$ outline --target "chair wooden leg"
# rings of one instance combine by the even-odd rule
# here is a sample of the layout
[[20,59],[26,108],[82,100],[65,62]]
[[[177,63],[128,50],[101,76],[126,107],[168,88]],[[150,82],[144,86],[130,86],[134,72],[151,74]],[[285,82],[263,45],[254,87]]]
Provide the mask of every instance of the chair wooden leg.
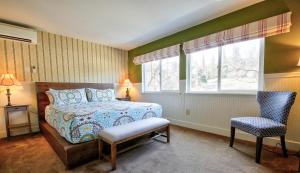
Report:
[[101,160],[102,156],[103,152],[102,154],[103,148],[103,139],[102,141],[100,137],[98,140],[99,157],[99,160]]
[[112,170],[115,170],[116,168],[116,144],[111,144],[111,160]]
[[170,126],[168,124],[166,131],[167,129],[167,143],[170,143]]
[[285,136],[280,136],[282,149],[284,157],[288,157],[287,151],[285,143]]
[[256,144],[256,163],[260,163],[261,152],[262,150],[263,138],[261,137],[257,137]]
[[235,136],[235,127],[231,127],[231,132],[230,145],[228,146],[233,147],[234,140]]

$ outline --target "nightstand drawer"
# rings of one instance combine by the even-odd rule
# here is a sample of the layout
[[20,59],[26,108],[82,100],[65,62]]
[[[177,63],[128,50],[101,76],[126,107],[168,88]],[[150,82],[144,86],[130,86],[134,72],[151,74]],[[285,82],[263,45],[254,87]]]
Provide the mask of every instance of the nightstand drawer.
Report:
[[23,123],[19,124],[13,124],[8,126],[9,129],[15,128],[28,127],[32,124],[29,123]]
[[27,106],[22,106],[14,107],[16,106],[12,107],[8,107],[6,108],[7,112],[11,112],[22,111],[26,111],[27,110]]

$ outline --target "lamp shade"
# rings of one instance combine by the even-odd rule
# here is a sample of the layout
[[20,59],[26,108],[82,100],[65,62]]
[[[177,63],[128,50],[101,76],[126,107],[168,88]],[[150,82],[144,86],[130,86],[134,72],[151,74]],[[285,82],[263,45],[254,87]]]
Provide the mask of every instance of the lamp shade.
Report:
[[128,88],[132,88],[133,86],[129,79],[126,79],[124,82],[124,87]]
[[2,74],[0,78],[0,85],[3,86],[8,86],[21,85],[19,81],[15,78],[13,74]]

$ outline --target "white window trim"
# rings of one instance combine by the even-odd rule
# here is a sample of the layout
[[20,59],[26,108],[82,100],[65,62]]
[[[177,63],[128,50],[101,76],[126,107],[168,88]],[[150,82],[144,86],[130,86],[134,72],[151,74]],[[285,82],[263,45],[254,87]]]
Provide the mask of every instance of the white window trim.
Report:
[[[145,77],[144,64],[142,64],[142,93],[145,94],[149,94],[162,93],[169,94],[174,93],[178,93],[179,95],[180,91],[180,55],[178,55],[178,61],[179,59],[178,67],[179,71],[178,80],[179,87],[178,90],[162,90],[162,83],[161,76],[162,78],[161,74],[162,75],[161,73],[162,69],[162,65],[161,61],[163,60],[156,60],[159,61],[160,71],[159,75],[160,77],[160,86],[159,91],[147,91],[145,90],[145,86],[144,82]],[[171,56],[170,58],[172,58]]]
[[264,88],[264,61],[265,39],[261,37],[260,42],[259,62],[259,68],[258,85],[258,89],[256,90],[220,90],[221,82],[221,76],[220,78],[221,72],[221,59],[222,61],[221,52],[222,47],[218,47],[218,86],[217,91],[191,91],[190,88],[191,84],[190,77],[190,54],[187,54],[186,57],[187,58],[186,63],[186,93],[189,94],[219,94],[238,95],[256,95],[257,91],[265,89]]

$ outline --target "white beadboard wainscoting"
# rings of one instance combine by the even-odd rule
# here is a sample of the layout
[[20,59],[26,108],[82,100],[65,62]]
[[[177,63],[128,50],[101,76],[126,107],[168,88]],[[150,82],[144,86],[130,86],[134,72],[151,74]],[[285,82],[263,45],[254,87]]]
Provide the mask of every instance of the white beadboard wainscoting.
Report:
[[[181,91],[177,93],[141,93],[141,83],[136,83],[132,93],[136,100],[140,101],[160,103],[163,107],[163,115],[169,119],[173,124],[220,135],[226,136],[230,136],[230,118],[240,116],[255,116],[259,115],[259,106],[256,100],[256,95],[236,94],[195,94],[185,93],[185,82],[183,79],[180,83]],[[290,73],[288,74],[275,74],[265,75],[265,90],[294,91],[300,94],[300,73]],[[300,96],[299,94],[289,116],[287,136],[286,137],[287,147],[292,150],[299,150],[300,146]],[[236,133],[236,138],[250,141],[254,141],[257,139],[253,136],[237,130]],[[265,138],[264,143],[273,146],[280,142],[279,138]]]

